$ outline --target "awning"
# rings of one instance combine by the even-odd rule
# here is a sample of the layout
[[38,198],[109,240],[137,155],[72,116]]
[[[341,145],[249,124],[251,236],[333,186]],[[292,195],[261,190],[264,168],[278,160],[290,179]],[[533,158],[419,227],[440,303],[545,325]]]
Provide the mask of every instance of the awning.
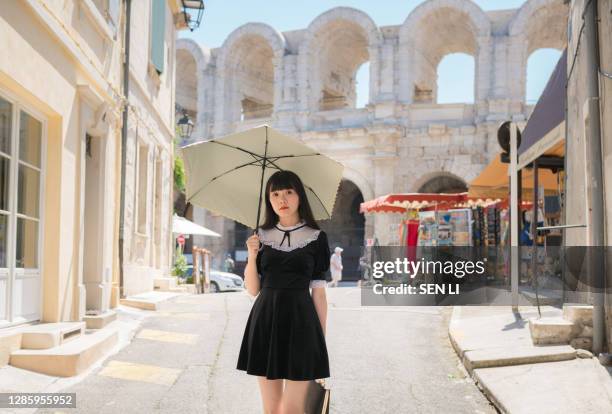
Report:
[[567,49],[565,49],[548,81],[548,82],[533,111],[522,134],[522,140],[518,152],[518,165],[519,169],[523,168],[541,155],[551,155],[564,156],[565,114],[566,100],[567,62]]
[[471,197],[467,192],[450,194],[446,193],[405,193],[384,195],[372,200],[366,201],[360,204],[360,213],[404,213],[410,210],[424,210],[433,208],[446,209],[462,208],[476,206],[486,207],[498,203],[499,199]]
[[215,237],[221,237],[221,235],[207,228],[197,224],[182,217],[175,215],[173,217],[173,224],[172,229],[173,233],[178,234],[201,235]]
[[[509,164],[502,163],[498,153],[488,166],[481,172],[479,176],[469,183],[469,189],[468,193],[470,197],[507,198],[509,193],[509,183],[508,168]],[[548,169],[540,169],[538,178],[539,186],[543,187],[546,195],[552,195],[557,193],[559,188],[558,182],[559,174],[554,174]],[[533,189],[533,169],[524,169],[522,172],[522,189]],[[523,194],[523,199],[527,200],[532,198],[532,191],[525,191]]]

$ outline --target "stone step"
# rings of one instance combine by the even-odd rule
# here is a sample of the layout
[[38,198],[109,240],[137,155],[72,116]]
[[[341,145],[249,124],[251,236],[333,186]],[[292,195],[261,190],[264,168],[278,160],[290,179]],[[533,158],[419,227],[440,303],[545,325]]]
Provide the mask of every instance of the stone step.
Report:
[[180,295],[180,293],[176,292],[169,292],[153,291],[132,296],[128,296],[127,298],[120,299],[120,304],[126,306],[132,307],[145,310],[150,310],[154,311],[158,309],[160,303],[165,301],[173,297]]
[[11,353],[9,364],[16,367],[48,375],[63,377],[75,376],[83,372],[115,346],[118,340],[118,328],[107,328],[89,332],[75,339],[52,348],[39,350],[27,349],[18,350]]
[[59,322],[55,323],[41,323],[24,327],[19,329],[22,335],[21,344],[21,349],[47,349],[55,347],[69,341],[77,338],[83,334],[86,328],[86,322]]
[[559,317],[546,317],[542,318],[534,318],[529,320],[529,326],[533,344],[539,345],[562,344],[568,344],[574,335],[575,325],[571,322]]
[[83,317],[83,321],[86,322],[87,329],[100,329],[106,326],[117,318],[117,313],[113,310],[109,310],[101,314],[95,315],[87,315]]
[[568,345],[554,345],[548,346],[503,347],[480,350],[466,351],[464,355],[464,364],[470,373],[475,369],[527,364],[568,360],[576,358],[576,350]]
[[567,320],[576,324],[580,324],[583,328],[585,326],[592,327],[593,325],[593,306],[584,304],[572,304],[568,303],[563,305],[563,318]]
[[8,364],[9,359],[12,352],[21,349],[21,339],[22,335],[21,332],[13,330],[8,331],[0,332],[0,368]]
[[160,277],[154,279],[154,289],[160,291],[172,291],[172,289],[177,287],[177,278],[175,277]]

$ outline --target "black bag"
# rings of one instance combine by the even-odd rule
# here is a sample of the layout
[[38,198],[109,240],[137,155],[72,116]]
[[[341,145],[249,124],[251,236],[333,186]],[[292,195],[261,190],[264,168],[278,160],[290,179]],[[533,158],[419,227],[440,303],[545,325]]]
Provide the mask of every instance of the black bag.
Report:
[[306,396],[305,409],[305,414],[329,414],[330,394],[330,390],[326,388],[324,383],[322,384],[313,380],[309,382]]

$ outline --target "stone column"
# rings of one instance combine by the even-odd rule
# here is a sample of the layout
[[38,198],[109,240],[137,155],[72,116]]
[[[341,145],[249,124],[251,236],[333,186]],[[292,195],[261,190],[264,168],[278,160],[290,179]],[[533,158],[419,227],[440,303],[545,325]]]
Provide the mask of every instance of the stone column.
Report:
[[403,103],[408,104],[412,103],[414,77],[412,60],[415,55],[413,42],[409,41],[400,41],[398,48],[398,77],[399,91],[397,91],[398,100]]
[[474,100],[476,107],[476,113],[479,119],[484,119],[486,116],[488,111],[487,104],[487,98],[489,98],[491,86],[491,73],[492,69],[491,64],[493,47],[492,49],[491,36],[480,36],[477,39],[478,50],[477,48],[477,56],[475,56],[475,93]]
[[[394,130],[379,134],[374,136],[374,143],[375,153],[372,159],[374,167],[374,191],[376,197],[392,193],[394,192],[394,179],[396,166],[398,159],[397,142],[399,138],[399,132]],[[390,226],[395,221],[391,214],[386,214],[382,213],[374,215],[374,237],[377,238],[380,245],[388,245],[393,238],[392,237]]]
[[377,101],[380,90],[381,73],[380,72],[380,45],[370,45],[368,48],[368,53],[370,61],[369,74],[369,103],[373,103]]

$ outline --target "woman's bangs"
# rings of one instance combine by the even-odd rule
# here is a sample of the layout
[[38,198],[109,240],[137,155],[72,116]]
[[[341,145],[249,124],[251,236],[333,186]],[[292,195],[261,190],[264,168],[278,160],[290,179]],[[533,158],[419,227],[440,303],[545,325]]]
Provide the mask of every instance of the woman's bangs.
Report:
[[291,189],[297,191],[297,186],[290,174],[284,174],[276,174],[271,177],[269,185],[269,190],[268,192]]

